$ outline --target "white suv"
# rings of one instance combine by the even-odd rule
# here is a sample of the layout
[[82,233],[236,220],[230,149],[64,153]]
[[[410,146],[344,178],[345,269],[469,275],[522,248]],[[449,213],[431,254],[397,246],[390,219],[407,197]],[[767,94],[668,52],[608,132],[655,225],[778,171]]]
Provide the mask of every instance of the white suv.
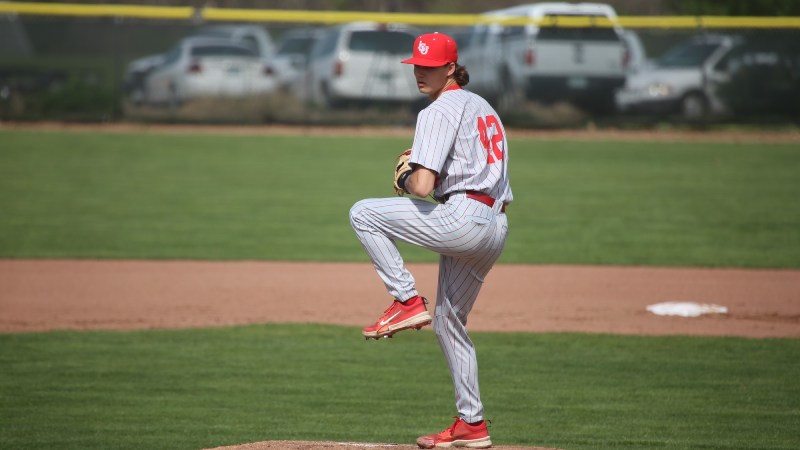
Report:
[[419,32],[410,26],[397,24],[381,24],[369,22],[355,22],[327,28],[312,49],[306,75],[306,84],[309,88],[307,101],[329,107],[351,102],[395,102],[412,104],[420,98],[413,73],[413,67],[399,62],[410,55],[414,41]]
[[[623,29],[617,25],[617,14],[611,6],[598,3],[578,3],[549,2],[522,5],[483,13],[491,22],[474,26],[458,61],[467,67],[471,77],[470,88],[488,98],[500,109],[509,109],[525,98],[551,103],[560,100],[571,100],[583,106],[599,106],[605,109],[613,109],[613,96],[615,89],[624,85],[630,55],[624,40]],[[610,21],[613,26],[539,26],[531,24],[519,25],[503,25],[502,20],[524,18],[544,20],[562,17],[586,17]]]

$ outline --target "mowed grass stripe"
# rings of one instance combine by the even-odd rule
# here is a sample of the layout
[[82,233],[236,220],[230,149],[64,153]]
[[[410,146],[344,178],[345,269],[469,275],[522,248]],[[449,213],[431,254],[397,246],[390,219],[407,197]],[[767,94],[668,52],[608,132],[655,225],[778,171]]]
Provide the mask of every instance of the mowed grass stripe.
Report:
[[[364,342],[356,328],[316,325],[271,325],[191,330],[123,332],[61,332],[0,335],[0,399],[0,448],[45,448],[194,449],[265,440],[318,440],[413,443],[416,436],[444,429],[453,411],[450,378],[432,331],[402,334],[390,341]],[[480,360],[481,387],[495,445],[524,445],[579,449],[614,448],[797,449],[797,424],[800,419],[800,339],[775,339],[652,337],[565,334],[472,333]]]
[[[33,258],[264,259],[272,260],[366,261],[366,256],[350,228],[347,211],[360,198],[391,196],[391,166],[397,153],[410,145],[411,137],[267,136],[1,131],[0,169],[0,258]],[[797,268],[800,264],[800,182],[800,150],[793,144],[670,142],[597,142],[512,139],[510,168],[515,201],[509,209],[510,235],[501,263],[544,263]],[[436,261],[435,254],[409,247],[403,251],[408,262]]]

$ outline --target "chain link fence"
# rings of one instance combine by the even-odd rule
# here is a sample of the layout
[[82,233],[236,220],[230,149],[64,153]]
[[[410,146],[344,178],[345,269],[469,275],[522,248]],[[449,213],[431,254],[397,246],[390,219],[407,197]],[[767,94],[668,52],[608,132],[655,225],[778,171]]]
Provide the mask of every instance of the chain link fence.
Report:
[[[259,16],[257,11],[217,9],[202,17],[194,8],[149,7],[135,12],[99,13],[92,9],[56,13],[0,10],[0,121],[104,121],[343,125],[411,125],[427,99],[415,90],[412,70],[398,62],[410,52],[414,34],[439,30],[455,36],[472,80],[468,87],[486,96],[512,126],[527,128],[586,126],[645,127],[666,123],[698,123],[797,124],[800,119],[800,24],[796,18],[751,19],[716,23],[710,18],[620,18],[617,27],[598,22],[541,24],[532,35],[530,21],[491,23],[477,16],[393,15],[375,25],[354,25],[376,16],[352,14],[344,19],[329,12],[313,17],[301,11],[288,11],[282,16]],[[553,76],[545,81],[520,74],[525,65]],[[614,78],[614,82],[595,87],[598,77]],[[412,19],[405,25],[388,25],[404,18]],[[236,42],[236,46],[224,47],[221,40]]]

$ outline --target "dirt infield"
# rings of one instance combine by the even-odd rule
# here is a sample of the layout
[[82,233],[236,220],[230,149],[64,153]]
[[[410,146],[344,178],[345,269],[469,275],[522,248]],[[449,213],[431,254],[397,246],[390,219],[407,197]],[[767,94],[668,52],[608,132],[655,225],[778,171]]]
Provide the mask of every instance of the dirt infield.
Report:
[[[26,332],[59,329],[138,329],[204,327],[264,323],[327,323],[359,327],[373,321],[390,301],[383,286],[370,264],[251,262],[40,260],[0,260],[0,332]],[[762,270],[618,267],[499,265],[492,270],[469,320],[470,330],[533,332],[582,332],[648,335],[702,335],[764,337],[800,337],[800,270]],[[690,318],[657,316],[645,310],[648,305],[668,301],[683,301],[718,304],[728,308],[728,314]],[[438,266],[434,264],[411,264],[420,293],[434,300]],[[323,308],[330,299],[336,299],[337,309]]]

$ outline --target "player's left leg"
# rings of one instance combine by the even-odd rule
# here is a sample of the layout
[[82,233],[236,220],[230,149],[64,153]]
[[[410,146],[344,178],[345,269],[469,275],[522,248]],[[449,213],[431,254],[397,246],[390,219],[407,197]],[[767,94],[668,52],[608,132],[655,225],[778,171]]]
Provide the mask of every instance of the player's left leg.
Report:
[[405,300],[418,295],[413,275],[406,268],[402,257],[396,245],[396,240],[406,240],[406,236],[419,233],[418,229],[426,222],[421,216],[429,216],[439,206],[423,200],[403,197],[393,198],[366,199],[358,202],[350,209],[350,221],[358,239],[362,244],[373,263],[375,269],[392,297],[399,300]]
[[414,278],[407,269],[395,241],[404,241],[443,254],[465,256],[484,252],[484,242],[495,221],[494,212],[488,207],[461,194],[452,196],[446,204],[436,204],[420,199],[403,197],[368,199],[357,202],[350,210],[350,222],[355,232],[371,259],[378,274],[384,283],[390,295],[397,299],[404,300],[417,295]]
[[370,257],[377,272],[394,300],[392,304],[376,322],[362,331],[362,335],[368,338],[388,337],[400,330],[427,325],[431,320],[423,299],[418,296],[413,276],[407,269],[395,243],[400,240],[441,253],[460,255],[482,252],[484,239],[493,222],[494,212],[484,204],[468,199],[463,195],[455,195],[445,204],[435,204],[421,199],[405,198],[386,198],[362,200],[354,205],[350,212],[350,218],[353,229]]

